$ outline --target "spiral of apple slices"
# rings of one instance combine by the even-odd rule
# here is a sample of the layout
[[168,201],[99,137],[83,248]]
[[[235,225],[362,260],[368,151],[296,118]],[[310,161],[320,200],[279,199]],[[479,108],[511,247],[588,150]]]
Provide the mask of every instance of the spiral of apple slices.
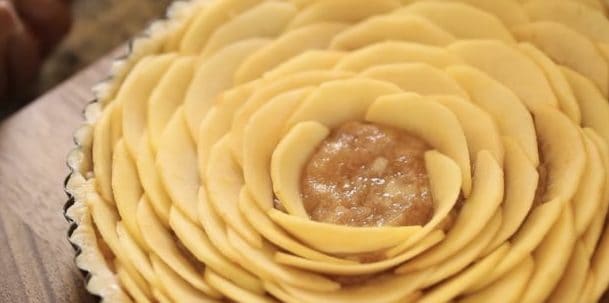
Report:
[[[83,156],[91,164],[74,196],[86,206],[89,228],[98,240],[83,246],[83,253],[102,256],[105,270],[95,275],[108,277],[96,291],[109,301],[140,302],[490,302],[597,302],[609,285],[609,231],[606,219],[609,207],[609,23],[602,1],[548,0],[424,0],[420,1],[370,0],[195,0],[189,5],[176,5],[175,18],[153,25],[148,36],[135,40],[131,55],[115,71],[116,76],[100,88],[99,113],[90,123],[92,142]],[[303,200],[301,177],[310,158],[335,129],[350,121],[388,126],[415,136],[430,145],[423,158],[433,202],[433,214],[425,224],[401,226],[348,226],[312,220]],[[369,262],[351,257],[372,252],[378,257]],[[443,224],[451,214],[457,214],[449,228]]]

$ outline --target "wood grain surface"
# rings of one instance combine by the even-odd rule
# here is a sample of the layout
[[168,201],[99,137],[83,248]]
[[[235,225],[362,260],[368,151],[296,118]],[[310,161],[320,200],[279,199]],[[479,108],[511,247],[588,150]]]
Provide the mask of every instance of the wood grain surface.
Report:
[[90,88],[108,74],[111,58],[116,57],[123,49],[116,51],[15,114],[0,122],[0,303],[46,302],[95,302],[85,290],[82,276],[74,263],[74,252],[66,238],[68,224],[63,217],[62,208],[67,199],[63,189],[63,181],[68,172],[65,162],[68,151],[73,148],[72,133],[83,122],[82,111],[86,103],[93,98]]

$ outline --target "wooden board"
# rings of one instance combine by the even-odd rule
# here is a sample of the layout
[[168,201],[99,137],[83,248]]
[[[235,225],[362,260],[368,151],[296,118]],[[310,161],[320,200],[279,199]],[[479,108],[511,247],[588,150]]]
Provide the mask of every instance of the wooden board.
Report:
[[72,133],[83,122],[82,109],[93,98],[90,88],[108,74],[111,58],[116,57],[120,50],[108,56],[13,115],[0,122],[0,303],[43,302],[94,302],[93,297],[87,294],[81,274],[74,264],[74,252],[66,238],[68,224],[63,217],[62,208],[67,199],[63,189],[63,181],[68,172],[65,162],[67,152],[73,148]]

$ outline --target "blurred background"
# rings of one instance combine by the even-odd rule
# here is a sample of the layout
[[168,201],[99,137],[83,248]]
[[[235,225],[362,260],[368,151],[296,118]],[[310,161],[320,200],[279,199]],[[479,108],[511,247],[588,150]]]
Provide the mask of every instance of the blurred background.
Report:
[[0,119],[39,96],[111,51],[122,45],[131,37],[142,31],[151,21],[164,15],[165,11],[171,0],[71,0],[72,22],[71,30],[46,59],[43,63],[37,78],[28,89],[17,97],[13,97],[5,102],[0,102]]
[[72,4],[73,18],[73,23],[71,31],[48,59],[43,66],[37,87],[37,94],[42,93],[96,60],[113,49],[121,45],[128,39],[144,29],[150,21],[163,15],[167,6],[172,2],[169,0],[73,0]]

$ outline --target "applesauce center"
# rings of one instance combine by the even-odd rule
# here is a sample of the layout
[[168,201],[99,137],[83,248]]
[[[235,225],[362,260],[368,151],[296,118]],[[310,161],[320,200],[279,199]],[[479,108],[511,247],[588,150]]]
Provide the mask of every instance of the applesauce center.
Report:
[[348,122],[334,130],[320,145],[307,164],[303,172],[301,183],[301,194],[305,208],[312,220],[329,223],[353,226],[397,226],[422,225],[428,222],[433,214],[433,201],[424,160],[424,153],[431,148],[426,142],[403,131],[394,128],[367,123],[355,122]]

